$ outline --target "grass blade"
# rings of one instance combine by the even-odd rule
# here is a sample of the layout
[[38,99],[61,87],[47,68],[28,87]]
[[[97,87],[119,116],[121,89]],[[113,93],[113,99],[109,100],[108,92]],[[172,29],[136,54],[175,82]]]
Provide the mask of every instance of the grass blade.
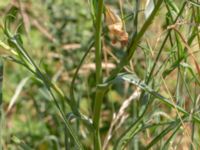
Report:
[[[133,84],[139,87],[150,94],[157,98],[162,102],[168,106],[172,108],[174,108],[178,110],[178,111],[183,113],[185,115],[190,116],[190,112],[189,114],[186,110],[179,106],[174,104],[168,99],[164,97],[158,93],[153,90],[153,89],[148,86],[142,81],[134,75],[132,74],[122,73],[117,76],[117,78],[128,82]],[[200,123],[200,118],[196,116],[193,115],[191,116],[193,120],[199,123]]]
[[[22,61],[26,60],[27,61],[23,63],[29,63],[28,67],[29,66],[32,66],[36,76],[43,81],[43,83],[46,87],[50,93],[53,99],[55,104],[59,111],[62,117],[63,121],[66,126],[67,129],[71,135],[71,136],[75,142],[77,147],[82,150],[83,148],[81,143],[79,139],[77,134],[71,126],[69,122],[66,118],[64,111],[61,108],[58,102],[58,101],[54,95],[54,92],[53,94],[52,89],[55,90],[60,97],[60,98],[64,99],[65,97],[54,84],[52,84],[50,80],[44,75],[35,63],[24,48],[21,42],[15,38],[17,37],[9,34],[7,34],[11,45],[9,46],[11,46],[15,49],[19,56],[22,56],[19,58],[23,58],[20,60]],[[5,30],[8,32],[8,29]],[[31,67],[30,70],[32,70]]]
[[154,145],[160,140],[163,139],[164,136],[166,135],[172,130],[176,127],[177,127],[177,128],[181,126],[181,122],[179,119],[178,121],[170,125],[162,131],[161,132],[158,136],[153,139],[151,143],[150,141],[150,145],[149,143],[148,146],[145,148],[148,150],[149,149]]

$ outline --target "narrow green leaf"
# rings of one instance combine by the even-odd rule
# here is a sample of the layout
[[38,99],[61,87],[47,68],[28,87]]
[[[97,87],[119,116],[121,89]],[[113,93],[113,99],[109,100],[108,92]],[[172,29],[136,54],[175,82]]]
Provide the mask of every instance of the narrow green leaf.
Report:
[[166,2],[174,12],[178,13],[179,11],[179,9],[176,4],[174,0],[165,0]]
[[188,0],[188,2],[195,6],[200,7],[200,3],[198,2],[196,2],[192,0]]
[[176,127],[180,127],[181,126],[181,122],[179,119],[178,121],[170,125],[162,131],[160,131],[162,132],[151,141],[153,142],[150,142],[146,148],[148,150],[149,149],[154,145],[160,140],[163,139],[164,136],[166,135],[172,130]]
[[162,148],[162,150],[168,150],[169,149],[169,145],[172,141],[174,137],[175,139],[175,137],[177,133],[180,129],[180,126],[176,126],[176,128],[172,134],[165,143]]
[[126,130],[124,134],[122,134],[122,135],[119,139],[115,145],[114,150],[121,150],[125,148],[125,147],[132,138],[142,126],[139,124],[142,122],[143,118],[143,116],[139,117],[131,126],[131,127]]
[[15,48],[16,52],[20,55],[19,60],[20,58],[22,62],[28,65],[26,66],[30,69],[28,70],[32,70],[29,66],[32,66],[34,71],[33,71],[36,76],[43,81],[43,83],[46,87],[50,93],[53,99],[55,104],[61,115],[64,123],[65,124],[67,129],[71,135],[72,138],[75,142],[77,147],[82,150],[83,148],[83,147],[78,137],[78,135],[71,126],[69,122],[66,118],[64,111],[61,108],[59,104],[57,99],[52,91],[52,89],[55,90],[60,97],[60,98],[64,99],[65,97],[57,88],[42,72],[32,59],[28,53],[23,46],[21,41],[16,36],[12,36],[10,32],[9,33],[9,29],[4,29],[10,34],[7,34],[9,40],[12,47]]
[[179,66],[181,62],[182,61],[187,57],[183,55],[184,56],[182,56],[178,59],[167,69],[162,73],[164,79],[167,75],[168,75],[174,70],[178,67],[179,67]]
[[[148,86],[141,80],[135,75],[131,74],[123,73],[117,76],[118,79],[121,79],[128,82],[133,84],[139,87],[145,91],[149,93],[160,100],[162,102],[168,106],[172,108],[174,108],[178,110],[180,112],[188,116],[190,116],[190,112],[189,114],[186,110],[170,101],[170,100],[166,98],[160,94],[158,93]],[[199,123],[200,123],[200,118],[194,115],[191,116],[193,120]]]

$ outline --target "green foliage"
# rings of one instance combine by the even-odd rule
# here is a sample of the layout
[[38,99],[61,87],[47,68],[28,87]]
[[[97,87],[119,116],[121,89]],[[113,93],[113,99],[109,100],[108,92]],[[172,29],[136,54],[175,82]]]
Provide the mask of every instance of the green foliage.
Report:
[[[128,149],[132,150],[149,149],[182,149],[186,147],[191,150],[200,148],[199,123],[200,125],[199,104],[200,78],[199,59],[200,37],[198,32],[200,4],[194,0],[183,1],[163,0],[150,0],[149,5],[146,1],[132,0],[123,2],[102,0],[46,0],[42,1],[36,0],[17,0],[10,2],[0,3],[1,24],[0,37],[0,50],[2,59],[0,66],[0,149],[36,149],[40,150],[81,149],[109,150],[113,149],[117,150]],[[109,5],[122,20],[124,25],[123,29],[116,27],[113,33],[105,20],[106,10],[104,5]],[[129,33],[128,44],[123,44],[117,37],[121,31]]]

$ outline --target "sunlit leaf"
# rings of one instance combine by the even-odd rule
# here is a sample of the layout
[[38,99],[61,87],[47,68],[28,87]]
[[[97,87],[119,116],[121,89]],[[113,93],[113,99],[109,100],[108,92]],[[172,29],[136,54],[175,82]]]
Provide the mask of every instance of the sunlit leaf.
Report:
[[154,1],[152,0],[147,0],[145,8],[145,13],[144,11],[145,15],[146,20],[151,14],[154,9],[155,5],[154,7]]

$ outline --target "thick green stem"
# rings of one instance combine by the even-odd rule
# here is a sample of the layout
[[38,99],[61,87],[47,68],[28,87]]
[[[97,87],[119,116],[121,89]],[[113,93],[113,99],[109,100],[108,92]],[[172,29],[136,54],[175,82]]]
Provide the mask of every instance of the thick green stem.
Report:
[[103,0],[99,0],[98,3],[98,8],[96,18],[96,26],[95,41],[95,49],[96,65],[96,85],[100,84],[102,81],[102,66],[101,64],[102,60],[101,56],[102,58],[102,49],[101,51],[102,47],[101,42],[102,24],[102,20],[103,6]]
[[[96,19],[96,24],[95,43],[95,47],[96,65],[96,88],[97,86],[97,85],[102,83],[102,49],[101,39],[102,29],[102,23],[103,5],[103,0],[98,0],[97,12]],[[99,127],[100,113],[103,96],[104,96],[104,92],[103,91],[102,93],[100,88],[100,92],[98,88],[97,89],[95,99],[94,107],[94,111],[93,122],[95,130],[94,133],[94,149],[96,150],[100,150],[101,148],[101,142],[100,138]]]
[[95,99],[94,113],[93,122],[95,131],[94,136],[94,149],[97,150],[101,150],[101,143],[99,129],[99,122],[100,118],[101,106],[105,91],[106,90],[102,89],[97,88]]

